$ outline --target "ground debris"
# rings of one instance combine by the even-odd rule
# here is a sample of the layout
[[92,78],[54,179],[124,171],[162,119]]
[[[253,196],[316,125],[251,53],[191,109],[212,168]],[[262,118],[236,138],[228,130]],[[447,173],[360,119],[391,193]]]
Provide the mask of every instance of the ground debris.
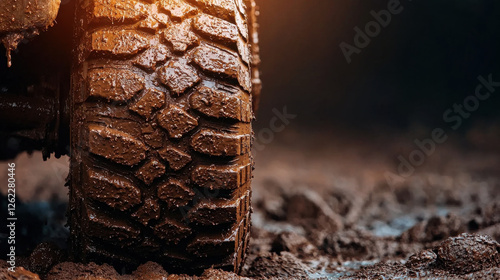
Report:
[[456,274],[464,274],[500,266],[500,244],[488,236],[482,235],[464,234],[450,238],[443,242],[436,248],[433,250],[437,253],[436,266]]
[[401,240],[405,242],[430,242],[442,240],[446,238],[451,236],[455,236],[466,231],[466,227],[462,220],[458,216],[450,214],[444,217],[442,216],[437,216],[433,217],[426,221],[417,224],[401,235]]
[[246,276],[253,277],[259,279],[307,279],[308,274],[309,272],[306,265],[303,264],[300,259],[297,258],[292,254],[288,252],[281,252],[280,254],[272,253],[263,254],[257,257],[250,266],[250,269],[246,272]]
[[276,237],[271,245],[272,246],[271,250],[274,252],[279,253],[283,251],[289,252],[301,258],[316,257],[319,253],[317,248],[312,244],[304,237],[292,232],[283,232]]
[[12,272],[8,270],[9,266],[5,260],[0,260],[0,279],[5,280],[15,280],[19,279],[32,280],[40,280],[39,276],[38,275],[27,270],[22,267],[17,267],[15,268],[15,272]]
[[84,280],[82,279],[91,280],[98,280],[102,279],[115,280],[119,280],[121,276],[113,267],[107,264],[99,265],[94,263],[84,264],[75,263],[67,262],[63,262],[53,267],[47,276],[46,280],[69,280],[73,279]]

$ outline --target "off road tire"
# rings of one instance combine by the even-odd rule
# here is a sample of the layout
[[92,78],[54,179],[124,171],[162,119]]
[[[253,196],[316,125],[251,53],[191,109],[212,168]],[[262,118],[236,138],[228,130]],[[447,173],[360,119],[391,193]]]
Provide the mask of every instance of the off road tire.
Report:
[[251,153],[253,109],[252,102],[260,90],[258,48],[255,2],[249,0],[78,0],[75,19],[75,61],[72,68],[71,119],[71,162],[69,180],[70,194],[69,221],[71,236],[70,243],[72,254],[79,261],[107,262],[116,265],[135,266],[153,259],[172,271],[188,272],[213,267],[239,272],[249,241],[251,181],[253,165]]

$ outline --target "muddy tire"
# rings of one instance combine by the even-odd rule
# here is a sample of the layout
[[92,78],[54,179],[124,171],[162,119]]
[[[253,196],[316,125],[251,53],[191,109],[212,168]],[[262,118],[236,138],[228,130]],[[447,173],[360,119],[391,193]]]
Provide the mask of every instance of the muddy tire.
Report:
[[132,267],[150,260],[157,261],[172,271],[187,272],[212,266],[239,272],[247,249],[249,238],[252,161],[251,153],[252,131],[252,86],[259,91],[257,34],[255,20],[255,2],[248,0],[80,0],[76,12],[75,40],[77,44],[72,74],[70,198],[69,219],[72,255],[79,261],[107,262]]

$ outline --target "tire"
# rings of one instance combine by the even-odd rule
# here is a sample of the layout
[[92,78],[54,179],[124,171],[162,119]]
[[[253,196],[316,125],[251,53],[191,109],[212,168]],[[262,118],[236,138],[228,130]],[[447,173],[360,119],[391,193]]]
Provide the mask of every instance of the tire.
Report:
[[248,247],[251,208],[250,203],[253,162],[251,157],[252,127],[252,84],[259,90],[257,37],[254,0],[80,0],[77,5],[75,31],[76,50],[72,72],[71,121],[70,205],[68,213],[71,236],[70,243],[72,254],[79,261],[107,262],[117,266],[132,268],[152,259],[174,272],[196,272],[204,268],[213,267],[239,272]]

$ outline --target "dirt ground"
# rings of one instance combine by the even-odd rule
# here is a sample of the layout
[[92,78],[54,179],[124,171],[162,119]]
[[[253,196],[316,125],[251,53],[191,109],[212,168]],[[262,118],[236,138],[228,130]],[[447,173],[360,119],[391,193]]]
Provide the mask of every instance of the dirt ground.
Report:
[[[6,261],[0,261],[0,279],[17,279],[22,275],[29,279],[370,279],[500,279],[500,169],[500,159],[496,145],[479,151],[451,140],[440,146],[407,178],[387,183],[386,172],[397,174],[398,154],[406,155],[415,148],[411,136],[401,136],[397,138],[375,137],[340,138],[326,133],[312,135],[289,130],[256,153],[256,167],[253,184],[253,198],[252,235],[248,257],[240,277],[235,274],[209,269],[200,276],[170,275],[153,261],[143,265],[133,272],[118,271],[108,265],[71,263],[66,253],[65,240],[69,231],[64,227],[67,189],[63,187],[67,169],[67,157],[42,163],[40,154],[20,156],[16,161],[18,185],[18,210],[18,253],[25,257],[18,257],[19,270],[15,273],[6,273]],[[5,248],[6,233],[3,227],[0,232],[3,259],[6,255]],[[1,197],[2,217],[6,207],[6,197]],[[5,172],[1,173],[0,182],[6,181]],[[1,163],[0,168],[6,170],[6,163]],[[0,184],[5,195],[5,184]]]

